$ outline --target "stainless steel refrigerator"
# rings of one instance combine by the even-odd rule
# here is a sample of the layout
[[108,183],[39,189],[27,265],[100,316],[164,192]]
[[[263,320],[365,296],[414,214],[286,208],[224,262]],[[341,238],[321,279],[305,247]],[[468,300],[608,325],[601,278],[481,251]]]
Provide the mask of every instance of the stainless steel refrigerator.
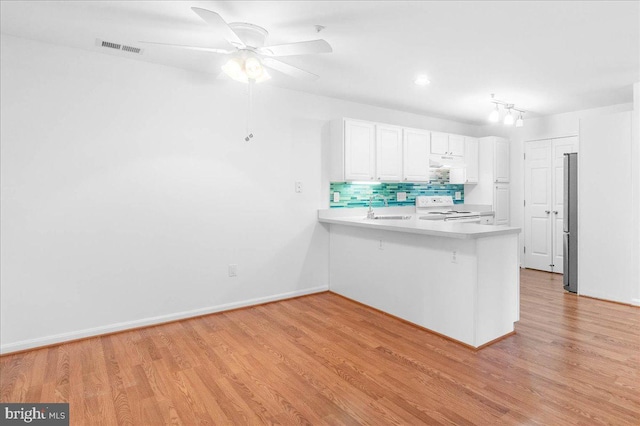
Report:
[[578,160],[577,153],[566,153],[564,157],[564,198],[563,245],[563,281],[564,289],[570,292],[577,293],[578,278],[577,274],[578,260],[578,245],[577,192],[578,188],[577,181],[577,166]]

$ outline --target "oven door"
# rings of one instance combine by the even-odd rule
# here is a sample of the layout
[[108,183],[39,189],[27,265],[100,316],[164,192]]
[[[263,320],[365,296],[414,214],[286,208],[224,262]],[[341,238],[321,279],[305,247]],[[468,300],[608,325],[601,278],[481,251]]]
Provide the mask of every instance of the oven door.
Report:
[[468,216],[454,216],[446,217],[443,221],[450,223],[480,223],[481,219],[479,215],[472,215]]

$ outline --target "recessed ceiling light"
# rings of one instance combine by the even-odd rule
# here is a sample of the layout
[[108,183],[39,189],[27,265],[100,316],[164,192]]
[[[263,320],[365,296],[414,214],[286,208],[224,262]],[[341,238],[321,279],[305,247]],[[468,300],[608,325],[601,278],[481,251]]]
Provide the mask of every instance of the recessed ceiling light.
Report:
[[414,81],[415,84],[421,86],[425,86],[429,84],[430,84],[430,82],[429,78],[425,75],[418,75]]

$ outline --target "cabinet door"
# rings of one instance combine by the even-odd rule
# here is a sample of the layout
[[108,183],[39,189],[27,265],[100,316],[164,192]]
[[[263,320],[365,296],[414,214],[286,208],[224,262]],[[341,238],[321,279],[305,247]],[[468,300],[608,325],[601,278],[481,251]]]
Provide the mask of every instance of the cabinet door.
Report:
[[494,182],[510,182],[510,153],[508,140],[500,138],[496,138],[494,149]]
[[400,181],[402,173],[402,128],[398,127],[381,125],[376,125],[376,179],[382,181]]
[[345,132],[344,136],[345,156],[345,180],[349,181],[358,180],[368,181],[374,180],[375,172],[375,126],[373,123],[345,120]]
[[464,153],[465,161],[465,183],[472,184],[478,183],[479,175],[478,145],[478,138],[464,137],[465,145],[465,149]]
[[431,135],[430,151],[432,154],[443,155],[447,155],[449,151],[448,144],[449,135],[444,133],[440,133],[432,132]]
[[448,142],[448,151],[449,155],[464,157],[465,153],[465,137],[458,135],[449,135]]
[[429,181],[429,164],[430,142],[430,132],[413,129],[404,129],[403,136],[403,181],[420,182]]
[[495,225],[509,225],[510,221],[510,193],[508,184],[499,184],[494,185],[494,197]]

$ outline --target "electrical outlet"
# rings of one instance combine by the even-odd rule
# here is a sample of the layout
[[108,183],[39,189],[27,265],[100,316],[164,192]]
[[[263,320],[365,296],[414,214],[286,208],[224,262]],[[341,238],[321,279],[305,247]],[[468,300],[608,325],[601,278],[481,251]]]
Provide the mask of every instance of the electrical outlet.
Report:
[[336,192],[333,193],[333,202],[339,202],[340,200],[340,193],[336,191]]
[[228,276],[231,277],[236,277],[237,275],[237,264],[229,264],[228,267]]
[[455,192],[455,200],[461,200],[461,192]]
[[302,193],[302,182],[300,181],[296,181],[295,184],[295,192],[298,193]]
[[399,202],[406,201],[406,192],[397,192],[397,201]]
[[457,263],[457,251],[455,250],[452,251],[451,263]]

